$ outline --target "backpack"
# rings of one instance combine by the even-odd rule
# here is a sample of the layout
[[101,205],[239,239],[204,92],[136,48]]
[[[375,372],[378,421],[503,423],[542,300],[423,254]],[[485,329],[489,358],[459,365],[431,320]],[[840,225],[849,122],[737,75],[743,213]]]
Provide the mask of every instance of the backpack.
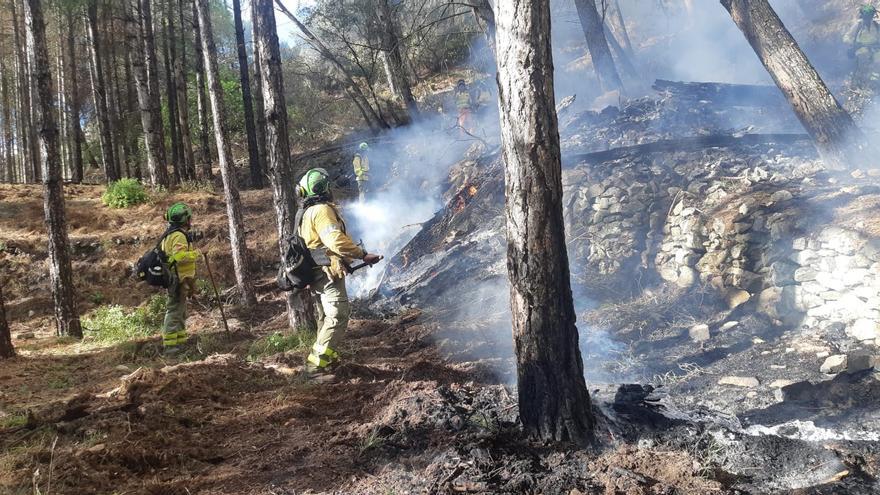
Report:
[[279,289],[286,292],[303,290],[315,281],[314,269],[319,266],[315,261],[310,250],[299,233],[303,217],[307,208],[302,208],[297,211],[295,218],[295,233],[285,240],[285,249],[276,278]]
[[[167,236],[176,231],[182,231],[178,226],[171,226],[166,230],[157,243],[155,247],[146,252],[139,260],[135,266],[134,274],[137,279],[146,283],[152,286],[167,288],[171,285],[172,275],[171,270],[174,265],[169,263],[168,257],[161,246]],[[190,241],[188,235],[186,240]]]

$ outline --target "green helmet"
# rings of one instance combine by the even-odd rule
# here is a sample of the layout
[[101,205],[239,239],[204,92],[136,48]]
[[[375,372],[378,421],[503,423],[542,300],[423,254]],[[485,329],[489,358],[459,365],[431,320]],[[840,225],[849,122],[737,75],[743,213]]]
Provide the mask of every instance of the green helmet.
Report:
[[184,202],[178,202],[171,205],[166,212],[165,219],[169,222],[175,224],[188,224],[192,217],[192,210]]
[[329,174],[324,168],[314,168],[307,171],[299,181],[298,188],[299,193],[303,198],[307,198],[329,194],[330,188],[330,179]]
[[861,9],[859,11],[861,17],[868,17],[872,18],[877,14],[877,10],[872,4],[866,4],[859,8]]
[[365,151],[369,149],[369,147],[368,143],[364,142],[362,142],[359,144],[359,148],[361,151]]

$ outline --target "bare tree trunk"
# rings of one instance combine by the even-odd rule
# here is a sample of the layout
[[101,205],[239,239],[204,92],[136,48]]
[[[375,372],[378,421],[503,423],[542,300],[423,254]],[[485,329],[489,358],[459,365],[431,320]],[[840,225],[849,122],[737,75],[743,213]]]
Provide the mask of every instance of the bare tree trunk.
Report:
[[624,89],[609,48],[605,33],[605,28],[596,6],[595,0],[574,0],[574,1],[591,56],[592,62],[598,76],[601,87],[605,91],[619,90],[622,94]]
[[252,87],[254,106],[254,120],[256,137],[261,170],[263,174],[267,173],[266,157],[267,155],[267,128],[263,90],[263,86],[260,53],[258,46],[259,33],[256,21],[257,15],[254,1],[251,1],[251,23],[253,54],[254,61],[253,66],[253,87]]
[[[132,71],[131,59],[130,54],[127,58],[127,63],[123,63],[123,76],[126,88],[125,109],[126,142],[128,150],[129,166],[135,178],[142,181],[143,177],[138,150],[138,134],[136,128],[140,118],[135,81]],[[125,45],[127,52],[137,48],[130,45],[131,41],[137,39],[130,36],[131,24],[128,20],[130,14],[130,4],[126,1],[124,8],[123,18],[127,20],[124,28],[126,35]]]
[[70,10],[67,14],[66,51],[65,63],[67,67],[65,71],[68,81],[68,117],[67,121],[70,144],[69,149],[69,159],[72,183],[81,183],[84,175],[82,152],[82,132],[80,120],[81,110],[79,96],[79,90],[75,43],[73,14]]
[[483,32],[490,50],[495,54],[495,47],[496,29],[494,13],[489,1],[487,0],[475,0],[472,7],[475,17],[480,28]]
[[201,164],[202,178],[206,180],[213,180],[211,149],[208,136],[209,134],[208,128],[209,124],[208,115],[208,100],[206,92],[204,61],[200,54],[202,44],[200,30],[195,0],[192,4],[192,12],[196,51],[195,61],[196,69],[197,103],[197,107],[199,115],[199,160]]
[[527,434],[542,440],[572,441],[583,445],[591,440],[595,422],[584,378],[569,276],[562,207],[561,160],[553,81],[549,0],[518,0],[496,3],[499,103],[505,168],[508,253],[507,262],[509,275],[514,339],[518,365],[518,392],[520,416]]
[[[168,187],[167,165],[164,143],[164,132],[162,125],[155,65],[155,46],[153,40],[150,0],[137,0],[138,5],[131,23],[138,23],[128,29],[129,45],[129,55],[135,80],[149,169],[151,185]],[[150,77],[148,59],[153,65],[153,78]]]
[[6,359],[14,357],[16,354],[11,339],[11,334],[5,310],[5,302],[3,294],[3,283],[6,280],[0,280],[0,359]]
[[126,130],[120,105],[122,99],[119,84],[117,57],[118,52],[117,33],[115,26],[115,16],[112,12],[105,16],[105,21],[109,27],[109,34],[105,42],[105,53],[109,56],[105,57],[105,68],[107,76],[107,101],[112,129],[112,137],[114,148],[114,158],[119,176],[132,176],[127,166],[127,157],[128,151],[126,143]]
[[235,35],[236,39],[240,81],[243,103],[244,119],[249,159],[250,179],[252,188],[258,189],[263,187],[263,180],[256,134],[248,65],[241,11],[240,0],[232,0]]
[[[273,6],[273,0],[253,0],[254,28],[258,36],[255,47],[255,58],[261,62],[260,72],[263,76],[262,90],[265,100],[265,117],[267,125],[267,154],[268,174],[273,190],[273,200],[276,217],[277,232],[279,237],[279,256],[284,256],[284,241],[294,234],[295,227],[293,221],[296,211],[296,201],[291,184],[296,182],[290,164],[290,149],[287,111],[284,96],[280,51]],[[304,292],[299,295],[287,295],[288,316],[290,327],[295,328],[313,325],[314,320],[313,307],[310,303],[308,294]]]
[[386,120],[381,117],[371,105],[361,89],[354,80],[351,74],[332,52],[328,49],[324,43],[318,38],[295,16],[286,8],[280,0],[276,0],[277,8],[289,18],[307,38],[312,46],[316,49],[335,67],[342,77],[348,88],[347,94],[354,100],[366,119],[368,126],[374,130],[389,129],[390,127]]
[[173,45],[174,35],[171,24],[172,12],[170,2],[174,0],[166,0],[164,7],[164,13],[161,24],[164,28],[164,36],[162,36],[162,46],[165,81],[165,92],[168,111],[168,126],[170,135],[171,147],[172,182],[176,185],[180,183],[182,178],[181,161],[181,147],[178,123],[176,92],[176,85],[173,80],[174,50]]
[[97,0],[89,0],[86,10],[88,29],[91,70],[92,90],[99,130],[100,143],[105,177],[108,182],[114,181],[119,179],[118,169],[115,162],[115,156],[107,98],[102,51],[98,27]]
[[382,39],[382,48],[387,60],[387,67],[390,73],[392,91],[403,101],[411,120],[419,117],[418,105],[412,91],[410,82],[406,72],[401,37],[398,32],[398,23],[393,10],[386,0],[379,0],[377,11]]
[[2,85],[2,89],[0,89],[0,96],[2,104],[3,131],[5,146],[5,160],[8,173],[8,178],[9,182],[14,183],[18,181],[14,151],[14,140],[12,116],[9,93],[9,74],[6,67],[0,58],[0,85]]
[[202,43],[202,50],[212,110],[215,137],[221,174],[224,187],[229,225],[229,232],[234,269],[243,307],[252,307],[256,303],[251,272],[247,250],[241,205],[231,149],[226,128],[226,111],[220,82],[208,0],[196,0]]
[[31,183],[39,179],[39,162],[34,151],[35,140],[31,100],[31,86],[25,47],[23,45],[20,23],[16,4],[17,0],[10,0],[11,13],[13,22],[14,48],[16,55],[16,60],[18,80],[17,85],[19,124],[20,153],[22,164],[22,175],[24,183]]
[[178,125],[180,136],[181,155],[185,180],[196,180],[195,162],[190,131],[186,76],[184,72],[186,57],[186,34],[183,10],[183,0],[177,0],[177,12],[180,22],[180,54],[175,59],[174,69],[175,75],[175,86],[177,103]]
[[43,170],[44,200],[45,217],[49,240],[48,246],[50,275],[58,335],[69,335],[82,338],[82,331],[77,310],[71,267],[60,166],[58,143],[58,130],[55,122],[52,81],[49,58],[45,38],[45,29],[40,0],[26,0],[24,9],[27,37],[27,53],[34,71],[36,113],[39,130],[40,158]]
[[62,179],[71,176],[67,173],[69,169],[69,144],[67,141],[67,124],[66,120],[68,115],[66,97],[66,88],[67,84],[66,80],[65,67],[63,60],[64,51],[61,42],[64,38],[64,34],[61,9],[59,5],[56,4],[55,12],[56,16],[57,40],[56,68],[57,80],[56,86],[58,106],[57,110],[60,146],[61,170]]
[[812,137],[821,156],[829,168],[842,169],[876,163],[876,153],[848,114],[840,105],[770,5],[766,0],[721,0],[722,4],[729,12],[733,20],[742,31],[763,64],[792,107],[803,126]]

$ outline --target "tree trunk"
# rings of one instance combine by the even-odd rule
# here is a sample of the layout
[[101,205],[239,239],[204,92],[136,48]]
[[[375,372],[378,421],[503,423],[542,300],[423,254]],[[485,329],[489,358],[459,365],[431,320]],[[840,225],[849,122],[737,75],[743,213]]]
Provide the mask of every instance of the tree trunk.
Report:
[[14,183],[18,181],[14,151],[14,140],[12,116],[9,93],[9,75],[6,67],[0,58],[0,85],[2,85],[2,89],[0,89],[0,103],[2,103],[3,133],[5,145],[5,160],[8,173],[9,182]]
[[[142,181],[143,178],[139,155],[136,151],[138,148],[137,126],[136,121],[139,121],[140,117],[138,106],[136,87],[129,55],[128,62],[123,64],[124,71],[123,76],[126,88],[126,101],[125,105],[126,111],[126,140],[129,153],[130,166],[135,178]],[[127,23],[125,27],[126,36],[125,45],[128,52],[138,48],[129,44],[135,39],[130,34],[131,24]],[[131,15],[130,10],[130,5],[127,1],[124,5],[124,18],[127,19]]]
[[483,32],[490,50],[495,54],[495,47],[496,29],[494,13],[488,0],[475,0],[472,8],[478,25]]
[[11,339],[11,334],[5,310],[5,302],[3,294],[3,283],[6,280],[0,280],[0,359],[7,359],[15,356],[15,351]]
[[75,42],[73,14],[69,11],[67,15],[66,50],[65,62],[67,66],[65,72],[68,78],[68,109],[69,115],[67,121],[70,144],[69,149],[69,160],[71,172],[71,180],[75,183],[81,183],[84,175],[82,152],[82,132],[80,120],[81,110],[79,96],[79,89]]
[[374,130],[389,129],[390,126],[385,119],[378,115],[363,92],[354,80],[351,74],[332,52],[326,46],[322,41],[318,38],[296,17],[281,3],[281,0],[276,0],[277,8],[289,18],[307,38],[312,46],[322,54],[337,70],[348,87],[348,93],[360,109],[366,120],[369,127]]
[[117,33],[115,26],[114,14],[111,12],[108,19],[105,19],[109,27],[109,36],[106,40],[105,53],[109,56],[106,57],[107,91],[107,100],[110,117],[114,150],[114,158],[119,176],[132,176],[127,166],[127,157],[128,151],[126,143],[126,130],[120,105],[122,99],[119,85],[118,66],[117,62],[118,44],[116,39]]
[[261,62],[258,44],[259,34],[256,21],[257,16],[255,7],[256,3],[251,0],[251,23],[253,54],[253,85],[252,89],[254,105],[254,116],[255,132],[257,140],[258,154],[261,170],[263,174],[267,173],[266,157],[267,155],[267,147],[265,107],[264,101]]
[[[291,184],[296,183],[290,164],[290,149],[287,111],[284,97],[283,80],[279,44],[272,0],[253,0],[253,24],[258,37],[255,46],[255,59],[261,62],[260,72],[263,76],[262,92],[265,100],[265,117],[267,125],[267,155],[268,175],[273,191],[273,199],[279,243],[279,255],[284,256],[284,241],[294,234],[295,227],[293,223],[296,210],[296,200]],[[313,307],[310,303],[308,294],[304,291],[299,296],[287,295],[288,316],[290,327],[295,328],[312,325],[314,320]]]
[[35,182],[39,177],[39,162],[34,151],[35,139],[31,101],[31,87],[26,54],[16,3],[19,0],[10,0],[11,14],[13,22],[14,48],[16,55],[18,95],[19,136],[20,144],[19,154],[21,158],[21,164],[23,182],[28,183]]
[[208,0],[196,0],[202,43],[202,49],[209,95],[212,109],[215,139],[218,152],[218,157],[224,189],[229,223],[229,232],[234,269],[242,304],[245,308],[252,307],[256,304],[248,253],[246,245],[245,232],[236,174],[226,127],[226,112],[219,75]]
[[166,0],[164,7],[164,15],[161,23],[164,28],[164,36],[162,36],[162,46],[165,81],[165,93],[168,111],[168,127],[170,135],[172,175],[173,184],[179,184],[182,178],[181,161],[181,146],[178,122],[176,95],[176,85],[173,80],[174,50],[173,46],[174,34],[171,24],[172,12],[170,4],[170,0]]
[[876,159],[876,153],[848,114],[837,101],[768,2],[764,0],[721,0],[722,4],[728,11],[791,106],[802,124],[814,141],[818,151],[829,168],[838,169],[870,165]]
[[24,11],[27,35],[27,53],[34,71],[36,113],[39,136],[40,160],[43,170],[44,201],[45,217],[49,240],[48,245],[50,276],[58,335],[83,336],[77,309],[71,267],[60,166],[60,158],[58,146],[58,132],[54,115],[54,99],[47,46],[45,39],[45,29],[40,0],[26,0]]
[[100,40],[100,33],[98,29],[97,6],[97,0],[90,0],[86,8],[86,14],[88,26],[89,47],[91,68],[92,90],[99,130],[99,136],[105,177],[108,183],[119,179],[118,169],[115,162],[115,156],[107,98],[102,51]]
[[382,40],[382,49],[386,57],[387,62],[386,66],[390,73],[390,77],[393,82],[391,86],[392,90],[404,104],[411,120],[417,118],[419,114],[418,106],[412,91],[410,82],[406,72],[402,47],[401,37],[398,32],[398,23],[393,10],[387,0],[379,0],[377,12]]
[[254,116],[249,75],[249,71],[241,12],[240,0],[232,0],[235,35],[236,39],[240,81],[243,103],[244,119],[249,159],[250,179],[252,188],[258,189],[263,187],[263,179],[254,121]]
[[178,127],[180,135],[181,157],[183,163],[184,179],[191,180],[196,180],[195,163],[190,132],[189,113],[187,91],[187,82],[184,70],[186,55],[186,34],[183,10],[183,0],[177,0],[177,13],[180,23],[180,54],[175,59],[174,69],[175,75],[175,86],[177,103]]
[[60,149],[61,169],[62,180],[71,175],[67,173],[69,169],[69,143],[67,143],[67,114],[66,89],[67,83],[63,58],[64,51],[61,42],[64,38],[61,10],[60,6],[56,5],[55,13],[56,15],[57,41],[56,71],[57,76],[56,89],[56,95],[58,103],[57,113],[58,121]]
[[197,106],[199,117],[199,160],[201,164],[202,178],[205,180],[213,180],[211,148],[209,141],[208,100],[206,92],[204,62],[200,53],[202,43],[201,39],[200,28],[195,1],[192,2],[192,13],[196,52],[195,60],[196,72],[197,100]]
[[147,60],[151,60],[155,66],[155,46],[153,42],[150,0],[138,0],[138,8],[132,20],[136,25],[130,26],[128,31],[129,43],[129,55],[137,91],[151,183],[154,186],[168,187],[168,180],[164,138],[156,77],[150,78]]
[[505,162],[508,253],[507,262],[511,289],[511,309],[518,373],[518,394],[520,416],[527,434],[541,440],[568,441],[584,444],[590,441],[595,423],[584,378],[571,290],[562,209],[561,158],[554,94],[549,0],[518,0],[496,3],[498,78],[503,154]]
[[605,34],[604,25],[596,7],[595,0],[574,0],[578,15],[587,43],[593,65],[599,79],[600,85],[604,91],[612,91],[617,90],[623,93],[624,88],[611,54]]

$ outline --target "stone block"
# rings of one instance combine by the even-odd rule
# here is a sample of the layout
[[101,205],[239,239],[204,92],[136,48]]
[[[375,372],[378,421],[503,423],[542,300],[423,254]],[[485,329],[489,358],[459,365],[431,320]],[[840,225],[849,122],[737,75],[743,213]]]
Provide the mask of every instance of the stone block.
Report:
[[851,337],[859,341],[863,341],[874,340],[880,338],[880,322],[875,320],[863,319],[858,319],[849,326],[846,331]]
[[798,268],[794,271],[793,276],[794,281],[801,283],[810,281],[814,281],[818,275],[817,271],[811,267],[807,266],[802,267]]
[[747,290],[732,288],[727,291],[725,295],[725,301],[729,309],[733,309],[747,302],[751,297],[751,295]]
[[826,358],[820,368],[820,372],[827,374],[834,374],[839,373],[847,368],[847,355],[834,355]]
[[872,353],[865,351],[854,351],[847,354],[847,363],[846,370],[851,373],[874,368],[877,363],[877,356]]
[[760,384],[759,380],[755,377],[727,376],[721,378],[718,382],[719,385],[728,385],[745,388],[754,388],[759,386]]
[[710,340],[710,335],[709,326],[705,324],[699,324],[691,327],[688,332],[691,339],[696,342],[704,342]]

